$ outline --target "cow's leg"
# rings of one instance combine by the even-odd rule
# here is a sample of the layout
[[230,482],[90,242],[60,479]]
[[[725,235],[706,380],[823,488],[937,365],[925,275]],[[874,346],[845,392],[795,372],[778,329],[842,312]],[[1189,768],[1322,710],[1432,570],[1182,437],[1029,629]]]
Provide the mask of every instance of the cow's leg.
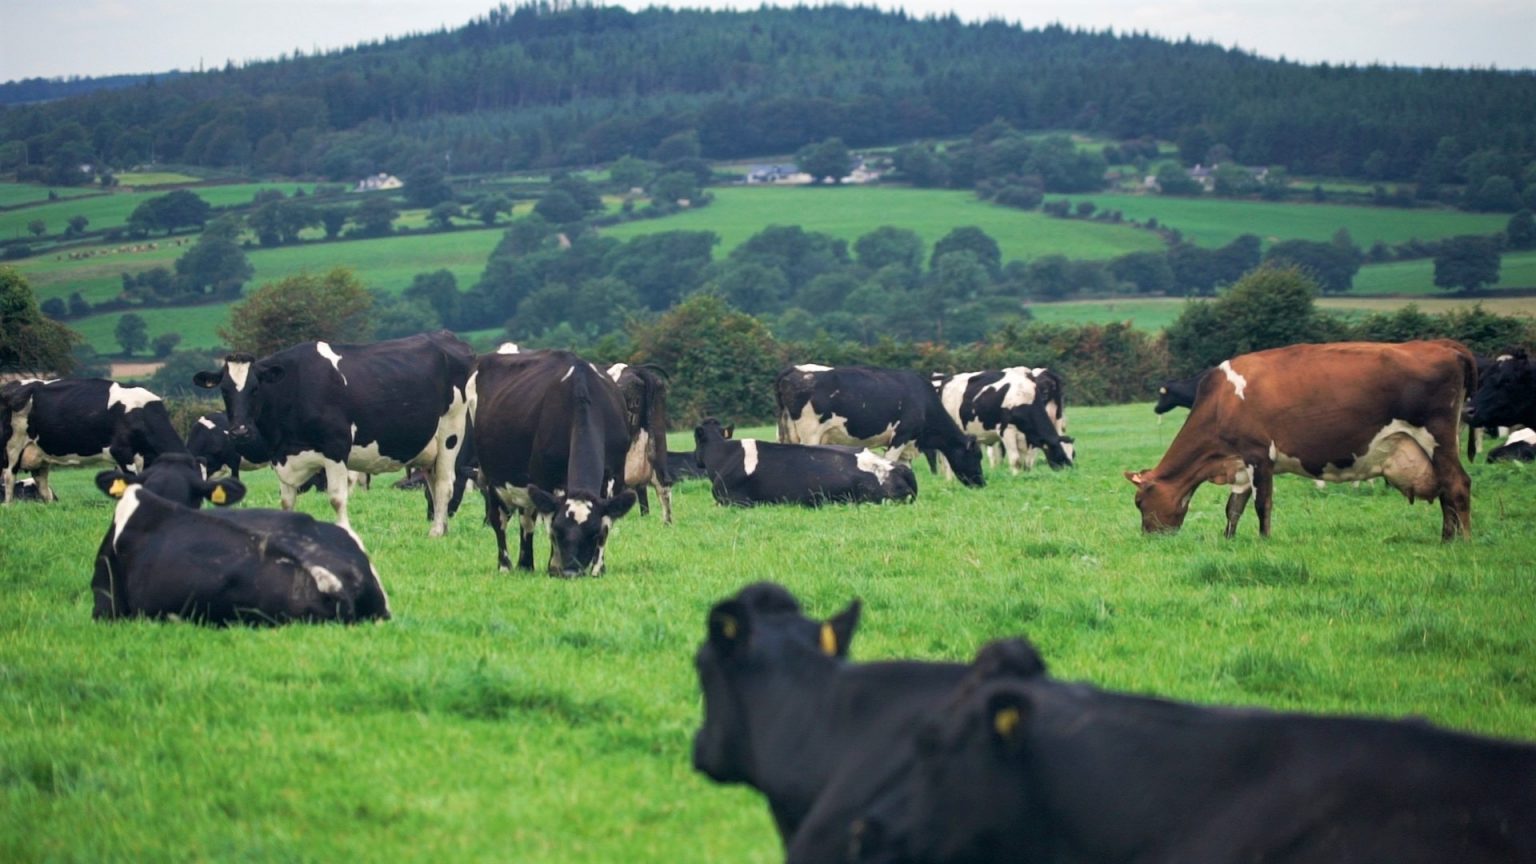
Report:
[[1001,439],[1010,472],[1014,475],[1019,475],[1021,468],[1021,464],[1032,470],[1033,466],[1033,453],[1028,450],[1027,444],[1022,435],[1012,428],[1002,430]]
[[1440,496],[1443,517],[1442,540],[1449,541],[1459,536],[1470,538],[1470,478],[1461,463],[1459,452],[1455,446],[1445,447],[1447,440],[1453,444],[1457,441],[1456,428],[1454,424],[1447,430],[1430,428],[1430,432],[1437,443],[1432,461]]
[[36,482],[39,495],[39,500],[45,503],[52,503],[57,500],[56,495],[51,488],[49,481],[50,466],[45,462],[31,472]]
[[533,570],[533,555],[534,535],[537,519],[537,512],[530,508],[520,510],[520,551],[517,565],[519,569],[528,570]]
[[0,485],[3,485],[4,498],[2,503],[8,505],[14,501],[15,491],[15,475],[9,454],[7,454],[6,462],[0,469]]
[[1227,523],[1224,536],[1229,539],[1235,536],[1237,526],[1252,495],[1252,489],[1250,488],[1242,492],[1234,491],[1230,493],[1226,506]]
[[646,485],[643,483],[633,487],[636,491],[641,515],[644,516],[649,515],[649,500]]
[[[659,475],[653,471],[650,482],[656,489],[658,499],[661,505],[664,524],[669,525],[673,524],[671,486],[663,484]],[[644,487],[641,487],[642,496],[640,500],[644,502]]]
[[1273,464],[1265,460],[1251,467],[1255,494],[1255,508],[1259,521],[1260,536],[1266,538],[1270,536],[1273,495],[1273,481],[1274,473]]
[[439,458],[428,468],[424,484],[430,509],[429,516],[431,523],[429,530],[429,537],[440,537],[446,533],[448,505],[452,497],[455,480],[455,465],[451,458],[446,465],[441,457],[443,450],[439,449]]
[[497,542],[497,554],[498,570],[505,572],[511,570],[511,562],[507,551],[506,530],[509,514],[508,509],[494,498],[494,493],[487,493],[486,498],[486,521],[491,526]]
[[336,524],[341,527],[351,529],[348,514],[348,501],[350,489],[350,480],[349,471],[344,461],[334,461],[327,459],[324,464],[324,472],[326,477],[328,497],[336,515]]

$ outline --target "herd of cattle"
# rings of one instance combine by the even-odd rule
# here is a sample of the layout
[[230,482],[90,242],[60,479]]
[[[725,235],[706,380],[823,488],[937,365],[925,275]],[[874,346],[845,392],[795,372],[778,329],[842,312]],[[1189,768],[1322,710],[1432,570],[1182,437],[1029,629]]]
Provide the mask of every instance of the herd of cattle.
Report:
[[[97,379],[21,380],[0,387],[5,502],[25,492],[50,501],[49,465],[109,461],[95,483],[118,503],[93,564],[94,617],[175,617],[215,624],[389,619],[390,605],[381,580],[347,515],[353,476],[416,468],[426,497],[430,536],[443,535],[471,480],[481,493],[501,569],[511,569],[505,528],[518,518],[518,568],[533,569],[535,527],[547,523],[552,575],[602,574],[611,526],[656,491],[665,521],[673,520],[670,485],[683,474],[707,477],[717,504],[913,501],[916,454],[967,486],[984,486],[983,451],[1017,471],[1043,453],[1052,469],[1075,464],[1060,375],[1028,366],[930,378],[894,369],[794,365],[775,379],[779,442],[734,438],[733,427],[710,417],[696,425],[693,454],[667,453],[666,375],[656,368],[618,364],[603,370],[566,351],[502,349],[482,356],[445,331],[367,345],[301,344],[261,359],[237,353],[193,381],[222,395],[225,412],[202,417],[184,442],[160,398],[146,390]],[[714,606],[696,662],[706,708],[692,753],[696,768],[718,782],[750,784],[765,795],[791,861],[1536,861],[1536,747],[1447,732],[1423,724],[1203,708],[1056,682],[1027,641],[988,644],[971,665],[923,662],[849,663],[847,650],[859,620],[858,603],[823,623],[808,619],[786,589],[764,582]],[[1191,412],[1157,467],[1129,473],[1145,532],[1177,530],[1200,483],[1229,484],[1226,534],[1231,537],[1250,499],[1268,536],[1276,473],[1341,483],[1379,476],[1410,499],[1441,502],[1444,539],[1470,535],[1470,481],[1459,456],[1459,426],[1536,426],[1536,370],[1523,351],[1482,364],[1460,343],[1299,345],[1238,356],[1185,382],[1169,382],[1156,410],[1183,403]],[[229,509],[246,495],[238,471],[270,464],[279,482],[282,509]],[[306,486],[323,488],[336,514],[332,525],[292,510]],[[1536,449],[1536,434],[1519,429],[1501,451]]]

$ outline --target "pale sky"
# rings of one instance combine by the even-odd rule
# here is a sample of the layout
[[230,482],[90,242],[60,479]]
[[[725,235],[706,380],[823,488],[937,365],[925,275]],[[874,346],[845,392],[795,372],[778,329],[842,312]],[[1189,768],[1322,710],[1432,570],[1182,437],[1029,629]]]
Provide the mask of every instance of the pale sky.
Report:
[[[1076,28],[1144,31],[1172,39],[1192,38],[1240,48],[1268,57],[1313,62],[1517,69],[1536,69],[1536,0],[1170,0],[861,0],[866,5],[903,9],[916,16],[954,11],[967,21],[998,18],[1036,28],[1054,22]],[[0,81],[31,77],[60,77],[222,68],[226,61],[269,59],[300,49],[307,53],[416,32],[457,27],[493,8],[492,0],[54,0],[0,0]],[[757,8],[758,0],[694,0],[663,5],[721,8]],[[649,0],[617,0],[617,5],[635,9],[653,4]]]

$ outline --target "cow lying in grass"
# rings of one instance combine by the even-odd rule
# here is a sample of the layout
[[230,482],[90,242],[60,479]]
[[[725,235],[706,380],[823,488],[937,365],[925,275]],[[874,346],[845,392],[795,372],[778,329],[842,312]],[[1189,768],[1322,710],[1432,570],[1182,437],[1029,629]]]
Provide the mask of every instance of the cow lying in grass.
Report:
[[752,506],[758,504],[785,503],[816,507],[828,502],[872,503],[890,500],[908,502],[917,497],[916,478],[908,464],[887,460],[866,449],[771,443],[752,439],[730,440],[731,427],[725,427],[711,417],[700,423],[695,432],[697,458],[712,482],[713,495],[718,505]]

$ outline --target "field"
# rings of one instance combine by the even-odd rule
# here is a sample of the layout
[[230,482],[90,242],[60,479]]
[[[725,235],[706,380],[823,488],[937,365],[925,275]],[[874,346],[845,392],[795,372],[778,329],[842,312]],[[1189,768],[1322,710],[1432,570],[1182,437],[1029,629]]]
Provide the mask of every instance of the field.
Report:
[[[135,208],[145,200],[165,194],[163,190],[145,189],[130,191],[121,190],[105,195],[96,195],[75,200],[66,197],[62,200],[18,209],[0,212],[0,237],[11,238],[31,236],[26,225],[36,219],[44,219],[51,235],[61,233],[70,218],[79,215],[89,219],[88,231],[96,231],[124,226]],[[241,183],[196,187],[190,190],[216,208],[249,203],[256,193],[264,189],[277,189],[289,195],[299,187],[310,193],[316,184],[286,182],[282,183]],[[13,194],[14,184],[0,184],[6,195]],[[67,196],[67,192],[60,190],[60,194]]]
[[35,204],[49,201],[48,195],[51,190],[60,198],[73,198],[101,194],[101,189],[94,187],[52,187],[30,184],[0,183],[0,207],[18,207],[25,204]]
[[[1014,477],[994,471],[985,490],[967,490],[919,472],[920,499],[909,507],[719,510],[698,482],[678,488],[676,526],[631,513],[614,528],[606,577],[571,581],[495,572],[493,542],[470,501],[442,540],[428,540],[419,497],[378,485],[354,499],[352,517],[389,589],[395,620],[377,625],[208,630],[185,624],[91,622],[90,561],[113,512],[84,471],[58,474],[62,503],[0,509],[0,860],[482,860],[542,862],[781,860],[770,817],[755,792],[713,786],[689,768],[689,744],[701,712],[691,660],[710,604],[756,579],[781,581],[798,594],[812,616],[830,616],[857,595],[866,603],[855,658],[966,659],[989,638],[1027,633],[1058,677],[1201,702],[1394,717],[1417,714],[1439,724],[1496,735],[1536,739],[1536,544],[1527,528],[1536,514],[1532,467],[1473,464],[1474,540],[1442,545],[1439,511],[1375,486],[1318,490],[1292,477],[1277,482],[1273,538],[1259,541],[1251,512],[1234,541],[1221,540],[1223,490],[1202,488],[1181,535],[1143,538],[1122,470],[1153,465],[1178,426],[1180,411],[1158,426],[1147,404],[1071,411],[1081,467]],[[268,473],[250,473],[253,505],[274,506],[277,493]],[[329,512],[319,496],[305,496],[305,510]]]
[[[1354,294],[1365,295],[1377,294],[1444,295],[1446,291],[1434,285],[1434,259],[1416,260],[1375,264],[1362,267],[1354,280]],[[1536,252],[1520,252],[1507,252],[1502,256],[1499,282],[1491,287],[1498,289],[1536,289]]]

